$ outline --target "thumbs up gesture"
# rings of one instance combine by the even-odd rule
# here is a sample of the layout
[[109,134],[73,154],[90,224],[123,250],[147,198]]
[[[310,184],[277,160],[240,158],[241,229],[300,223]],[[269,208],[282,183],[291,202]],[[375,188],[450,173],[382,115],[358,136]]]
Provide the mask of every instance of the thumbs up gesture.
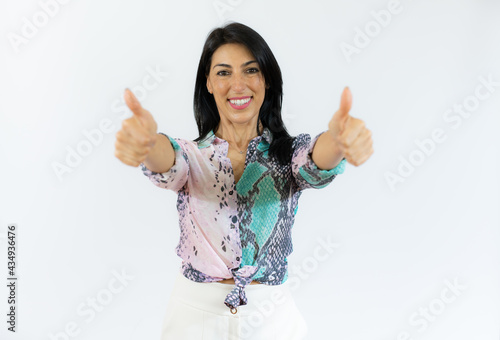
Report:
[[361,120],[348,115],[352,105],[352,94],[347,86],[341,96],[340,108],[335,112],[328,125],[328,130],[332,135],[334,140],[348,162],[354,166],[358,166],[362,164],[372,155],[374,151],[372,146],[373,142],[371,138],[372,132],[365,127],[365,123]]
[[136,167],[147,158],[148,155],[155,145],[158,139],[157,128],[157,124],[150,112],[143,108],[133,93],[128,89],[126,89],[124,98],[127,105],[132,112],[133,116],[123,121],[121,130],[116,133],[115,152],[115,156],[125,164]]

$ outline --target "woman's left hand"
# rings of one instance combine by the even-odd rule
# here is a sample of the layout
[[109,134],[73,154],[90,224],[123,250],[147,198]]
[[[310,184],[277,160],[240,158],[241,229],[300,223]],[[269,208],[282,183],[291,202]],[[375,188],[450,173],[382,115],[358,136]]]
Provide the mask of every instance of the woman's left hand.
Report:
[[334,114],[328,125],[328,130],[331,134],[338,147],[342,152],[347,161],[354,166],[358,166],[364,163],[373,153],[373,142],[371,137],[372,133],[365,127],[365,123],[361,120],[348,115],[352,104],[352,94],[347,86],[342,93],[340,107],[338,111]]

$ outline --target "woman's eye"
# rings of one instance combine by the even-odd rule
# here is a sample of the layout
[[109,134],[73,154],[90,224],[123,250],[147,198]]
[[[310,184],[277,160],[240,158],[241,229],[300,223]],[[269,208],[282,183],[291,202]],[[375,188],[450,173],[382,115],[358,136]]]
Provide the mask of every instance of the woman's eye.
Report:
[[247,70],[249,73],[256,73],[260,71],[256,68],[251,68]]
[[229,73],[230,72],[224,70],[222,71],[217,72],[217,75],[222,76],[228,75]]

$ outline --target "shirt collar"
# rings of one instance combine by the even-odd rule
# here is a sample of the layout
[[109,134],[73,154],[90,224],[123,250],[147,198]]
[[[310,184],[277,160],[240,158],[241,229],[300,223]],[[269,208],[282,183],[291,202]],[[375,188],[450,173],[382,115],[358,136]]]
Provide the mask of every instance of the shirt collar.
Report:
[[[226,141],[218,137],[214,134],[213,130],[211,130],[207,135],[207,137],[198,143],[198,148],[201,149],[209,146],[213,144],[220,144],[228,141]],[[269,145],[272,143],[273,137],[272,132],[266,127],[264,127],[263,132],[261,136],[258,136],[251,140],[257,140],[258,142],[263,141]]]

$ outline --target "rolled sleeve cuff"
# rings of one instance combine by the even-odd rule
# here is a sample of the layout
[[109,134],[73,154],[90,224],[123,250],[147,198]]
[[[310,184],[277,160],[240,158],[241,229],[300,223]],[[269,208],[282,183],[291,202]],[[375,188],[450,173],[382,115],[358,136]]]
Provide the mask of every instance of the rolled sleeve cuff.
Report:
[[144,175],[148,177],[156,186],[166,189],[177,191],[181,189],[187,181],[189,165],[186,153],[175,139],[161,132],[159,133],[168,138],[171,143],[175,153],[175,158],[174,163],[168,171],[160,173],[151,170],[146,167],[144,163],[139,164]]
[[[322,188],[327,186],[338,174],[342,174],[345,169],[346,161],[344,157],[333,169],[319,169],[312,159],[312,153],[316,142],[323,132],[321,132],[310,141],[306,147],[306,149],[299,152],[295,161],[298,167],[297,182],[302,189],[309,188]],[[307,140],[311,137],[307,136]],[[303,139],[305,144],[306,139]]]

